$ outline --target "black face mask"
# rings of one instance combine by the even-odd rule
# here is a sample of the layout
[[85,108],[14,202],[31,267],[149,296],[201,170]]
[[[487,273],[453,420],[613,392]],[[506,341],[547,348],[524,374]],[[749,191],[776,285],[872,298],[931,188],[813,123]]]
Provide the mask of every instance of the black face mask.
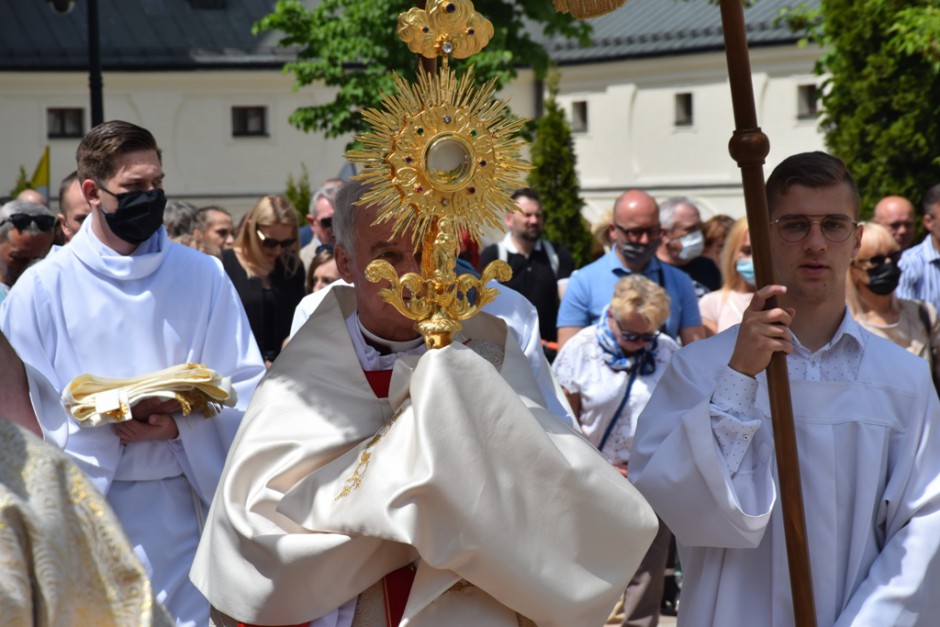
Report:
[[631,264],[640,267],[645,267],[652,257],[654,256],[660,242],[658,239],[645,244],[626,242],[617,244],[621,254],[626,261]]
[[118,202],[118,210],[112,213],[105,213],[105,219],[110,229],[118,238],[133,245],[137,245],[149,239],[160,227],[163,223],[163,217],[166,204],[166,198],[163,189],[155,189],[148,191],[137,191],[115,194],[100,186],[99,188],[116,198]]
[[882,265],[868,269],[867,272],[869,281],[867,287],[872,293],[883,296],[890,294],[897,288],[901,274],[901,269],[893,263],[884,263]]

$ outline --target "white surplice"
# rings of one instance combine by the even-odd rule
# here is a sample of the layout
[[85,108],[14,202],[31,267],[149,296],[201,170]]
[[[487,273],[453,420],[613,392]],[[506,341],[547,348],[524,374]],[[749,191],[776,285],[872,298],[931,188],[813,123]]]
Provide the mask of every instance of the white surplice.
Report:
[[413,626],[517,625],[516,612],[544,626],[601,625],[651,542],[658,522],[644,501],[583,437],[546,409],[540,388],[502,321],[483,313],[465,323],[465,334],[498,352],[498,366],[462,344],[396,360],[388,398],[377,398],[367,382],[345,323],[356,307],[352,288],[334,284],[281,355],[257,391],[231,451],[192,571],[193,581],[217,609],[238,620],[255,624],[293,624],[329,615],[399,567],[417,561],[417,572],[401,625]]
[[0,327],[24,361],[37,369],[60,392],[74,376],[85,373],[111,377],[134,377],[186,362],[199,362],[231,378],[240,401],[235,408],[223,408],[220,415],[206,420],[202,415],[176,416],[179,438],[122,445],[111,427],[82,428],[69,419],[66,451],[101,492],[107,496],[152,579],[155,592],[182,624],[207,624],[209,606],[188,581],[187,571],[198,542],[203,516],[213,496],[226,454],[253,391],[265,370],[239,299],[217,259],[169,241],[163,228],[129,255],[120,255],[96,239],[89,219],[70,244],[25,272],[0,307]]
[[[791,384],[817,616],[820,627],[937,625],[940,609],[940,407],[925,361],[867,332],[846,316],[832,345],[845,341],[838,362],[826,364],[828,345],[815,354],[790,358]],[[737,326],[711,339],[695,343],[679,351],[640,418],[630,462],[630,478],[676,535],[684,576],[679,624],[685,626],[736,626],[789,627],[794,623],[765,372],[754,381],[726,367],[737,337]],[[722,382],[735,375],[742,378],[743,397],[735,401],[748,407],[737,426],[741,438],[729,440],[728,418],[713,401]]]

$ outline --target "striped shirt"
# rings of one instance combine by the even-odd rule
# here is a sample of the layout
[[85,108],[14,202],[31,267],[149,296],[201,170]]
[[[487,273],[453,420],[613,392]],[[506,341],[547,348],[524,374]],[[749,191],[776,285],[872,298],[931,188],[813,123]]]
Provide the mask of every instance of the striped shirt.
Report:
[[904,252],[899,263],[899,267],[902,271],[896,294],[899,298],[929,302],[936,308],[940,309],[940,254],[933,245],[932,238],[929,234],[921,243]]

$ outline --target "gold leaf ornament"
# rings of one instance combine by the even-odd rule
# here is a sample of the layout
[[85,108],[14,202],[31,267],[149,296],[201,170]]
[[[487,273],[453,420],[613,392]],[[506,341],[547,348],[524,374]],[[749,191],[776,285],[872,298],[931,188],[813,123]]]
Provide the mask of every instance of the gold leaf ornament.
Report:
[[431,0],[426,9],[413,8],[399,16],[398,25],[399,36],[408,46],[411,51],[427,58],[446,57],[450,56],[460,59],[466,58],[482,50],[493,36],[494,30],[492,23],[475,10],[471,0]]

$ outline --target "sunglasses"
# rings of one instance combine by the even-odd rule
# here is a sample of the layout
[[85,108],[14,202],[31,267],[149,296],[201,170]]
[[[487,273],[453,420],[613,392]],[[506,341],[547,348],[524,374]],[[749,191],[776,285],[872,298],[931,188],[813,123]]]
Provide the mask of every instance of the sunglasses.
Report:
[[898,265],[902,253],[899,251],[888,254],[876,255],[866,259],[860,259],[856,260],[856,263],[861,266],[867,266],[870,268],[875,268],[880,267],[889,262],[893,265]]
[[622,341],[629,342],[636,342],[640,341],[647,342],[652,342],[659,336],[660,332],[656,331],[645,333],[624,332],[620,322],[615,316],[610,315],[620,332],[619,336]]
[[270,249],[275,249],[279,247],[283,249],[286,249],[294,245],[296,241],[295,237],[283,240],[277,240],[267,236],[258,228],[256,232],[260,240],[262,247]]
[[325,229],[328,228],[332,228],[333,222],[333,217],[324,217],[326,218],[319,219],[318,222],[321,227]]
[[16,213],[3,220],[0,224],[12,223],[17,230],[22,232],[29,228],[30,223],[35,223],[36,227],[41,231],[46,232],[51,230],[55,224],[56,220],[55,216],[39,214],[41,215],[36,215],[21,213]]

